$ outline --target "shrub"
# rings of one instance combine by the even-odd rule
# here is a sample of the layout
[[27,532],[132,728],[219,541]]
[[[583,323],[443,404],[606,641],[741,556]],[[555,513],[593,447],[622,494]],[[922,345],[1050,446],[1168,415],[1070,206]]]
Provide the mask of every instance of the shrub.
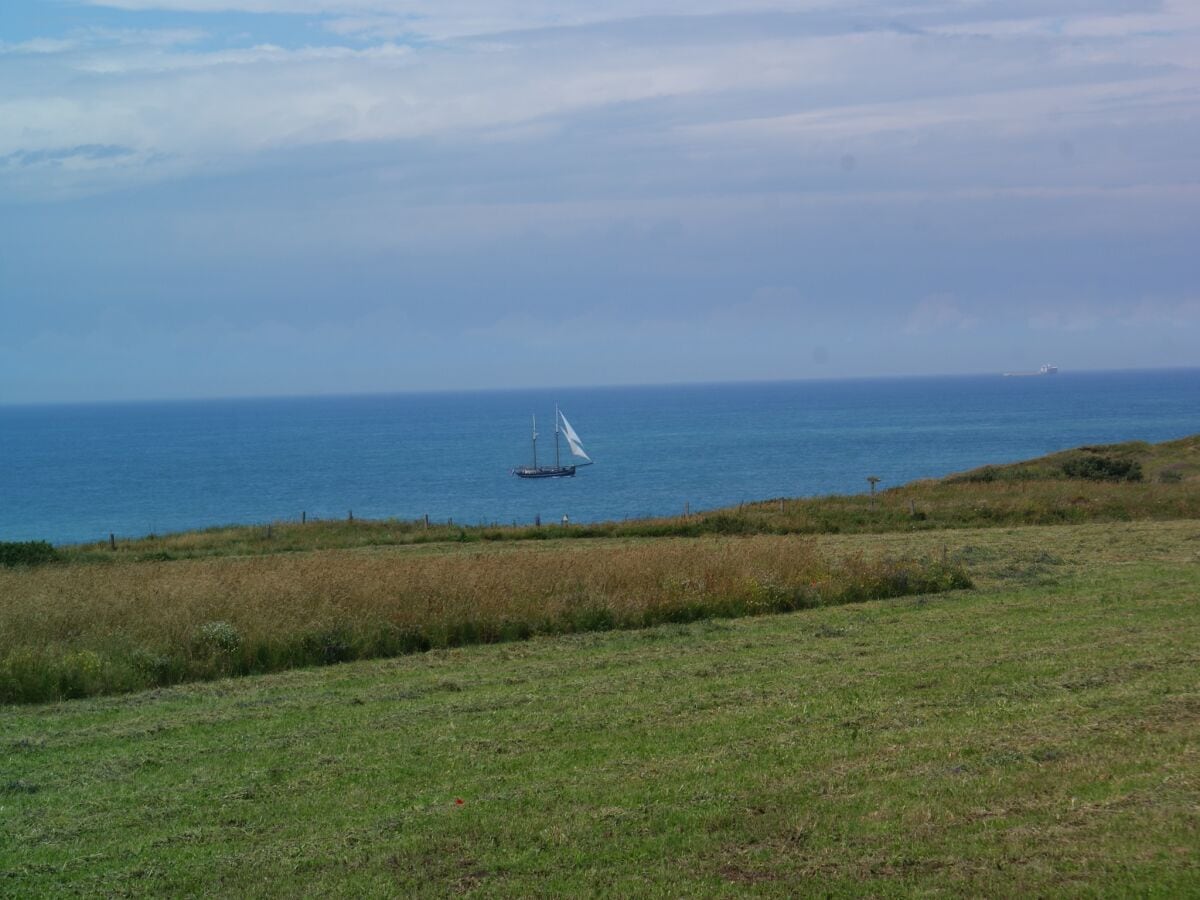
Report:
[[1113,457],[1092,455],[1081,455],[1064,460],[1061,471],[1068,477],[1099,481],[1141,481],[1143,477],[1141,465],[1137,461],[1118,459]]
[[241,647],[242,640],[237,628],[230,623],[222,621],[206,622],[198,628],[193,645],[197,655],[203,658],[211,658],[232,657]]
[[[718,513],[713,515],[709,515],[701,520],[699,530],[705,533],[728,535],[733,535],[751,533],[756,530],[753,526],[745,517],[732,515],[728,513]],[[666,533],[670,533],[675,530],[668,527]]]
[[58,561],[61,557],[58,551],[49,543],[45,541],[29,541],[27,542],[0,542],[0,565],[8,567],[15,567],[20,565],[31,566],[36,566]]

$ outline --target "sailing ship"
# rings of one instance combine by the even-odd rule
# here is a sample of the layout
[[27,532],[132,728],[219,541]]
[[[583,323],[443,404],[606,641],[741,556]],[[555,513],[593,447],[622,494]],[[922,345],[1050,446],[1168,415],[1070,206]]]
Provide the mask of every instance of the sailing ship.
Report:
[[[555,413],[555,462],[553,466],[539,466],[537,462],[537,443],[538,435],[535,414],[532,419],[532,464],[528,466],[520,466],[512,470],[512,474],[522,478],[540,478],[573,477],[578,467],[594,464],[584,451],[579,437],[556,404]],[[572,455],[586,462],[564,465],[560,461],[560,432],[565,438]]]

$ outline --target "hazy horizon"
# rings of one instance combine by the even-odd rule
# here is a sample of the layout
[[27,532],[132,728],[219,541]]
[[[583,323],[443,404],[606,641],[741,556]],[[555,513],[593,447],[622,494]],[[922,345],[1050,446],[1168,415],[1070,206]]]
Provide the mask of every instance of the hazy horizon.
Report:
[[9,0],[0,34],[0,404],[20,404],[409,392],[568,384],[662,384],[1000,373],[1054,363],[1065,371],[1194,367],[1200,345],[1200,8],[1180,1],[1052,0],[1037,5],[769,0],[751,9],[732,0],[523,3],[442,0]]
[[[300,393],[150,396],[100,400],[62,400],[15,402],[0,402],[0,408],[160,404],[165,403],[201,403],[231,401],[378,398],[398,396],[428,396],[464,394],[601,391],[605,390],[742,386],[746,387],[810,383],[989,378],[1010,375],[1035,375],[1036,371],[1031,369],[1002,372],[936,372],[893,374],[800,377],[764,379],[757,378],[660,382],[615,382],[603,384],[531,384],[504,386],[477,386],[388,390],[334,391]],[[1126,375],[1200,371],[1200,366],[1163,366],[1120,369],[1070,369],[1049,377],[1084,375]]]

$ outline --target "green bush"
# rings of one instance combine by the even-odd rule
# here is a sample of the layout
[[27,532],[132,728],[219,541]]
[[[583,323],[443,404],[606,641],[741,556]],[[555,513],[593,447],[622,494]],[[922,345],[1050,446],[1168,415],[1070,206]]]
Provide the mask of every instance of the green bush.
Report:
[[36,566],[57,561],[61,558],[59,552],[49,543],[45,541],[29,541],[27,542],[0,542],[0,564],[7,567],[26,566]]
[[1143,477],[1141,465],[1136,461],[1119,459],[1112,457],[1093,455],[1081,455],[1064,460],[1062,470],[1067,477],[1099,481],[1141,481]]

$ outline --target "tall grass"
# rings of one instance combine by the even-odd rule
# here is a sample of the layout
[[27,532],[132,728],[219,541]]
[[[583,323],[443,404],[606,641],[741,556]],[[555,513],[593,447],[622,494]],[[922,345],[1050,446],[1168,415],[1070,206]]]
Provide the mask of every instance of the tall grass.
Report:
[[801,538],[760,538],[654,543],[617,547],[575,546],[549,552],[518,550],[402,557],[349,551],[159,563],[76,564],[0,572],[0,702],[34,702],[139,689],[159,685],[532,636],[778,612],[968,586],[964,570],[934,561],[866,559],[860,555],[830,560]]

